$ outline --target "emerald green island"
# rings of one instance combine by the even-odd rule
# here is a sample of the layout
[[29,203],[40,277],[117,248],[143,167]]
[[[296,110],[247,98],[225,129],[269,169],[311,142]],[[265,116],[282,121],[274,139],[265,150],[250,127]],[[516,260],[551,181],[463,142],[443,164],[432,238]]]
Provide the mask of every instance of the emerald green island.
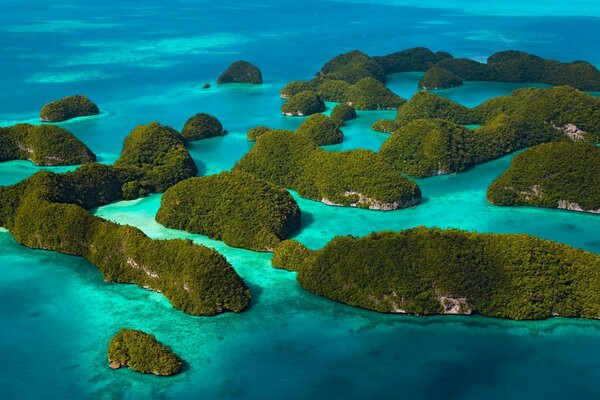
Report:
[[147,374],[152,374],[160,376],[170,376],[175,375],[181,372],[183,368],[183,362],[181,358],[160,342],[152,335],[140,330],[127,329],[123,328],[110,340],[107,352],[109,365],[113,369],[118,369],[122,367],[127,367],[134,371]]
[[40,112],[40,120],[44,122],[61,122],[78,117],[98,115],[100,111],[97,105],[93,103],[90,99],[82,95],[66,96],[59,100],[53,101],[45,105]]
[[237,83],[254,84],[262,84],[263,82],[262,74],[259,68],[252,64],[246,61],[241,60],[233,63],[218,77],[217,82],[219,84]]

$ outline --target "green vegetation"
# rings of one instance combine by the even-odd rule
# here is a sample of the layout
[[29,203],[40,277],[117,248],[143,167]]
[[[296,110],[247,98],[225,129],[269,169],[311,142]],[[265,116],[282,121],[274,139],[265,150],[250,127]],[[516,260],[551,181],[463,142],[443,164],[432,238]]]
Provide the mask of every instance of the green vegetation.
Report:
[[427,71],[424,76],[419,82],[419,87],[422,88],[435,90],[438,89],[443,89],[455,87],[462,85],[463,82],[461,78],[452,72],[438,66],[434,66]]
[[111,368],[116,369],[123,367],[128,367],[138,372],[163,376],[171,376],[181,372],[183,364],[181,359],[168,348],[161,343],[152,335],[139,330],[127,329],[123,328],[111,339],[107,350],[109,363]]
[[335,144],[343,142],[343,134],[337,123],[330,118],[322,114],[314,114],[305,120],[298,128],[296,132],[301,135],[306,135],[312,138],[313,140],[318,146]]
[[438,314],[467,314],[476,313],[488,316],[521,320],[546,318],[554,316],[592,318],[600,318],[600,256],[561,244],[525,235],[511,234],[484,234],[420,227],[404,231],[374,233],[364,238],[336,237],[321,250],[312,251],[287,245],[276,248],[274,258],[280,266],[298,271],[297,279],[301,286],[312,293],[349,305],[384,312],[403,313],[423,315]]
[[161,199],[161,206],[155,218],[158,222],[168,227],[205,235],[222,241],[231,246],[245,248],[257,251],[268,251],[273,249],[277,243],[286,238],[300,226],[300,210],[295,200],[285,189],[278,187],[267,181],[241,171],[232,171],[210,176],[191,178],[175,185],[167,190]]
[[376,121],[372,124],[371,129],[378,132],[387,133],[392,133],[399,129],[400,128],[400,124],[393,120],[381,119]]
[[262,75],[260,69],[254,65],[246,61],[241,60],[233,63],[217,78],[217,84],[238,83],[259,84],[263,83]]
[[426,48],[418,47],[401,51],[384,56],[380,56],[372,57],[372,60],[378,63],[384,70],[386,74],[398,73],[400,72],[423,71],[427,70],[437,63],[445,59],[453,57],[449,53],[443,52],[433,52]]
[[285,240],[278,244],[272,257],[271,264],[276,268],[285,269],[291,271],[297,271],[300,266],[304,261],[307,258],[312,254],[312,251],[307,248],[296,240]]
[[100,112],[98,107],[86,97],[82,95],[66,96],[65,98],[47,103],[42,109],[40,113],[40,120],[46,122],[59,122],[78,117],[96,115]]
[[525,205],[552,208],[559,208],[577,211],[600,213],[600,148],[589,144],[563,142],[542,144],[515,156],[509,169],[493,182],[488,189],[487,198],[493,204],[509,206]]
[[345,95],[348,103],[356,109],[363,110],[387,110],[391,109],[395,110],[405,103],[405,100],[391,91],[380,82],[372,78],[368,77],[362,79],[355,84],[351,86],[346,90]]
[[341,80],[323,80],[316,90],[320,97],[328,101],[342,103],[347,100],[346,92],[349,87],[351,87],[351,84],[345,81]]
[[185,147],[180,135],[170,127],[160,125],[156,121],[146,125],[141,125],[135,128],[124,141],[123,149],[119,159],[115,162],[115,167],[127,169],[136,173],[141,178],[129,181],[126,198],[132,198],[139,197],[145,193],[162,192],[174,184],[197,174],[197,168],[193,160]]
[[487,64],[479,63],[475,61],[466,59],[444,59],[435,65],[448,70],[464,80],[477,80],[507,82],[542,83],[553,85],[568,85],[581,90],[592,91],[600,91],[600,71],[591,64],[586,62],[580,61],[569,63],[564,63],[539,57],[519,51],[510,50],[496,53],[489,57]]
[[339,104],[334,107],[329,117],[339,126],[343,126],[346,121],[351,120],[356,118],[357,116],[356,110],[351,106],[347,104]]
[[318,77],[333,80],[341,80],[353,84],[364,78],[371,78],[385,83],[385,72],[381,66],[367,55],[357,50],[354,50],[335,57],[326,63],[317,74]]
[[0,188],[0,225],[8,229],[17,242],[30,248],[50,250],[84,257],[99,268],[107,282],[133,283],[163,293],[173,306],[187,313],[198,315],[210,315],[229,310],[239,312],[249,304],[249,291],[226,259],[215,251],[185,240],[151,240],[138,229],[113,223],[94,216],[87,210],[123,198],[135,198],[150,192],[163,190],[178,181],[194,175],[196,168],[178,133],[172,129],[153,123],[135,128],[126,139],[121,157],[114,167],[98,164],[88,164],[70,173],[58,174],[42,171],[16,185]]
[[272,130],[272,129],[266,126],[256,126],[258,127],[251,128],[247,133],[247,139],[250,141],[256,141],[259,137],[268,132]]
[[13,126],[0,129],[0,162],[19,159],[24,160],[30,160],[37,165],[72,165],[88,163],[95,161],[95,156],[88,147],[81,142],[70,132],[58,126],[48,125],[37,126],[26,124],[18,124]]
[[287,131],[271,131],[262,136],[250,151],[235,165],[234,169],[247,172],[280,186],[290,188],[298,192],[301,196],[334,205],[353,206],[381,210],[389,210],[407,207],[417,204],[422,197],[417,185],[397,172],[374,152],[365,150],[357,150],[342,152],[328,152],[319,148],[309,136]]
[[413,96],[408,102],[399,109],[396,119],[397,123],[401,126],[417,119],[445,119],[463,125],[476,124],[478,120],[470,109],[460,104],[441,96],[436,95],[426,91],[420,91]]
[[299,93],[306,91],[316,91],[318,86],[316,81],[312,81],[308,82],[304,81],[292,81],[285,85],[280,91],[280,98],[288,99],[293,96]]
[[181,133],[185,140],[190,141],[198,140],[217,136],[221,136],[225,134],[225,132],[221,123],[216,117],[205,113],[198,113],[188,119],[183,128]]
[[289,116],[305,116],[325,111],[325,105],[322,98],[314,91],[303,91],[292,96],[282,107],[282,113]]

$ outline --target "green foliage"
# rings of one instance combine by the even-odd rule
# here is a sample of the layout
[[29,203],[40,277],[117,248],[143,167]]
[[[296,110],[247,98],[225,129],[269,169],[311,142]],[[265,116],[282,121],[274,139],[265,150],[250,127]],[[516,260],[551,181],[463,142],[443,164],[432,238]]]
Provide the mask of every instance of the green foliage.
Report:
[[241,60],[233,63],[218,77],[217,82],[218,84],[235,83],[262,84],[263,80],[260,69],[254,65],[246,61]]
[[488,200],[494,204],[510,206],[523,205],[552,208],[561,208],[600,213],[600,148],[589,144],[563,142],[542,144],[517,155],[513,158],[510,168],[492,183],[488,189],[487,196]]
[[453,57],[449,53],[443,52],[433,52],[427,48],[417,47],[378,57],[372,57],[372,60],[377,62],[384,70],[386,74],[416,71],[425,71],[437,63],[445,59]]
[[305,116],[325,111],[325,105],[321,97],[315,91],[303,91],[292,96],[282,107],[282,113],[289,116]]
[[372,124],[371,129],[378,132],[387,133],[392,133],[399,129],[400,128],[400,124],[393,120],[381,119],[376,121]]
[[331,80],[342,80],[352,84],[356,83],[362,79],[368,77],[377,80],[381,82],[385,82],[385,72],[381,66],[367,55],[357,50],[355,50],[336,56],[325,64],[318,73],[317,76]]
[[435,66],[429,69],[428,69],[423,78],[419,82],[419,87],[422,88],[435,90],[438,89],[443,89],[455,87],[462,85],[462,78],[461,78],[452,72],[438,66]]
[[463,171],[472,165],[473,161],[469,149],[469,138],[470,132],[462,126],[443,120],[430,120],[425,119],[413,121],[394,132],[390,138],[385,141],[380,150],[381,156],[398,170],[415,177],[422,177]]
[[316,81],[291,81],[283,87],[280,91],[280,96],[283,98],[288,99],[293,96],[299,93],[306,91],[316,91],[318,86]]
[[300,226],[300,209],[291,195],[285,190],[247,173],[235,171],[210,176],[191,178],[179,183],[168,189],[162,197],[161,206],[155,218],[158,222],[168,227],[205,235],[223,241],[230,246],[241,247],[257,251],[271,251],[275,245],[287,237]]
[[417,185],[397,172],[374,152],[365,150],[358,150],[343,152],[328,152],[319,148],[309,136],[287,131],[271,131],[260,138],[252,149],[235,165],[234,169],[244,171],[270,181],[278,185],[296,190],[301,196],[331,204],[386,210],[412,206],[420,201],[421,194]]
[[290,271],[299,271],[303,263],[313,252],[296,240],[285,240],[278,244],[275,248],[271,263],[276,268],[284,269]]
[[185,140],[190,141],[225,135],[225,132],[221,123],[216,117],[205,113],[198,113],[188,119],[183,128],[181,133]]
[[[211,315],[228,310],[241,312],[249,303],[249,291],[226,259],[215,251],[183,240],[151,240],[136,228],[120,225],[95,217],[86,210],[126,197],[132,198],[146,193],[148,189],[159,190],[180,178],[184,180],[195,167],[177,132],[154,123],[136,128],[125,141],[124,149],[116,167],[90,163],[68,174],[58,174],[42,171],[16,185],[0,188],[0,225],[8,229],[16,241],[28,247],[55,251],[84,257],[99,268],[106,281],[137,284],[163,293],[175,307],[193,315]],[[181,170],[182,159],[189,159],[191,167]]]
[[337,123],[330,118],[322,114],[314,114],[305,120],[297,129],[297,133],[301,135],[306,135],[312,139],[318,146],[341,143],[343,140],[343,133],[339,128]]
[[37,126],[26,124],[18,124],[7,128],[0,128],[0,161],[7,161],[16,159],[29,160],[38,165],[72,165],[88,163],[95,161],[95,156],[88,147],[80,141],[70,132],[63,128],[52,125],[45,125]]
[[405,125],[412,121],[419,119],[445,119],[462,125],[475,124],[477,120],[469,108],[446,98],[434,94],[427,91],[420,91],[413,96],[408,102],[399,109],[396,119],[399,125]]
[[82,95],[66,96],[65,98],[47,103],[42,109],[40,113],[40,120],[47,122],[59,122],[78,117],[95,115],[99,114],[99,108],[85,96]]
[[252,128],[248,130],[247,135],[247,139],[250,141],[256,141],[259,137],[268,132],[274,129],[272,129],[266,126],[258,126]]
[[321,82],[318,86],[316,90],[320,97],[327,101],[336,102],[341,103],[347,101],[345,91],[352,85],[346,81],[340,80],[334,80],[326,79]]
[[345,104],[339,104],[333,108],[332,113],[331,111],[330,118],[339,126],[343,126],[345,121],[351,120],[356,118],[357,116],[356,110],[350,105],[343,103]]
[[490,80],[487,65],[470,59],[462,58],[449,58],[441,61],[435,66],[441,68],[452,73],[453,73],[463,80],[476,81],[485,81]]
[[183,363],[181,359],[168,348],[161,343],[152,335],[139,330],[127,329],[123,328],[111,339],[107,350],[108,358],[111,368],[120,368],[122,365],[128,367],[137,372],[146,373],[163,376],[170,376],[181,372]]
[[362,79],[355,84],[349,87],[345,92],[345,96],[349,104],[356,109],[365,110],[387,110],[391,109],[395,110],[405,103],[404,99],[394,93],[386,87],[381,82],[369,77]]
[[142,177],[137,185],[147,192],[162,192],[174,184],[180,181],[196,175],[197,171],[196,165],[185,147],[180,135],[172,128],[160,125],[156,121],[146,125],[141,125],[135,128],[124,141],[123,149],[120,157],[115,164],[116,167],[130,169]]
[[379,311],[425,315],[432,314],[463,314],[476,313],[488,316],[521,320],[546,318],[552,316],[594,318],[600,317],[600,257],[592,253],[526,235],[510,234],[483,234],[420,227],[404,231],[374,233],[364,238],[336,237],[322,249],[307,256],[305,252],[286,252],[285,265],[300,266],[297,278],[300,285],[311,292],[348,305]]

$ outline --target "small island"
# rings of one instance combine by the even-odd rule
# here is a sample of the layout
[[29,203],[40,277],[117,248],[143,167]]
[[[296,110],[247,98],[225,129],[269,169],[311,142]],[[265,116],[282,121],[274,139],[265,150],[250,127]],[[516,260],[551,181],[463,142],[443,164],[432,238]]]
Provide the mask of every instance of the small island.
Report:
[[443,68],[435,66],[427,70],[427,71],[422,79],[418,83],[419,87],[425,89],[434,90],[445,89],[455,87],[462,85],[463,81],[459,76]]
[[306,116],[325,111],[325,104],[322,98],[314,91],[303,91],[290,97],[283,105],[281,109],[282,114],[289,116]]
[[510,168],[506,171],[489,186],[487,193],[487,199],[493,204],[505,206],[529,206],[553,208],[600,214],[600,148],[594,145],[579,143],[561,142],[543,144],[531,148],[515,156],[512,161]]
[[181,372],[183,367],[183,363],[181,359],[167,347],[160,342],[152,335],[139,330],[127,329],[123,328],[111,339],[107,350],[109,366],[113,369],[118,369],[122,367],[127,367],[134,371],[147,374],[152,374],[160,376],[170,376],[175,375]]
[[301,135],[307,135],[319,146],[337,144],[343,142],[343,134],[338,125],[333,119],[322,114],[314,114],[308,118],[297,128],[296,132]]
[[272,261],[274,266],[298,272],[298,283],[305,289],[313,293],[347,305],[387,313],[422,315],[447,314],[474,314],[519,320],[535,320],[558,316],[596,319],[600,317],[600,280],[597,272],[600,268],[600,256],[562,244],[522,234],[482,234],[456,230],[419,227],[399,232],[384,231],[361,238],[345,236],[333,238],[322,250],[312,251],[301,245],[284,242],[276,248]]
[[256,141],[259,137],[268,132],[274,129],[272,129],[266,126],[260,126],[254,127],[248,130],[247,135],[247,139],[250,141]]
[[284,189],[250,174],[238,171],[232,171],[204,177],[191,178],[175,185],[167,190],[161,200],[161,206],[155,218],[158,222],[168,227],[205,235],[224,242],[230,246],[244,248],[256,251],[272,251],[276,244],[290,236],[300,225],[300,209],[291,195]]
[[246,61],[241,60],[233,63],[218,77],[217,82],[219,84],[237,83],[254,84],[262,84],[263,82],[262,74],[259,68],[252,64]]
[[100,111],[96,104],[86,97],[82,95],[75,95],[73,96],[68,96],[61,99],[46,104],[42,109],[40,113],[40,120],[44,122],[61,122],[78,117],[98,115]]
[[234,166],[235,170],[244,171],[283,187],[297,191],[301,196],[335,206],[359,207],[375,210],[392,210],[414,206],[421,201],[421,193],[418,185],[403,176],[376,153],[368,150],[355,150],[340,152],[331,152],[321,149],[310,136],[283,130],[275,130],[262,135],[251,150]]
[[356,118],[357,116],[356,110],[351,106],[347,104],[337,104],[333,109],[329,117],[339,126],[344,126],[345,122]]
[[219,136],[225,135],[222,123],[215,117],[206,113],[198,113],[188,119],[183,128],[181,134],[186,141],[192,141]]
[[397,95],[390,90],[381,82],[369,77],[359,80],[356,84],[349,86],[345,93],[345,97],[348,104],[359,110],[396,110],[406,102],[406,100]]
[[0,162],[14,160],[29,160],[37,165],[43,166],[76,165],[94,162],[96,158],[95,154],[69,131],[63,128],[52,125],[46,125],[36,126],[28,124],[18,124],[10,127],[0,128]]

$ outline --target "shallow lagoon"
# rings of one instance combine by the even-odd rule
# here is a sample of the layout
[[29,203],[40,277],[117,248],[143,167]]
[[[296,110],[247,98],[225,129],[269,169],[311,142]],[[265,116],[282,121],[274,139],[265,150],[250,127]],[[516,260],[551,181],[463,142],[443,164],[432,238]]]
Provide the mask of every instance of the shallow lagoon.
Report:
[[[152,238],[187,237],[221,251],[252,288],[253,305],[247,312],[206,318],[192,317],[173,309],[161,295],[129,285],[105,284],[96,268],[80,258],[23,248],[0,228],[0,353],[3,357],[0,380],[4,398],[182,398],[254,399],[275,398],[446,398],[450,399],[591,398],[600,394],[600,322],[558,319],[538,322],[516,322],[477,317],[449,317],[421,318],[387,315],[350,308],[309,294],[297,286],[294,274],[270,268],[270,254],[238,250],[201,236],[163,228],[154,221],[160,194],[145,199],[112,204],[96,211],[99,216],[140,227]],[[587,1],[584,18],[554,2],[544,18],[529,17],[537,9],[518,6],[518,18],[490,17],[482,5],[463,13],[469,2],[458,2],[455,9],[421,9],[406,0],[390,6],[328,2],[311,2],[311,13],[288,13],[291,2],[261,3],[196,4],[182,1],[175,7],[152,1],[121,6],[86,2],[51,4],[33,1],[34,12],[14,2],[1,17],[0,47],[6,56],[0,63],[3,94],[0,98],[0,125],[33,119],[43,101],[82,90],[99,103],[105,115],[65,124],[107,164],[116,160],[123,139],[134,126],[155,119],[179,129],[190,115],[203,110],[221,118],[229,135],[193,143],[191,151],[203,175],[229,169],[251,146],[244,136],[248,128],[261,124],[279,128],[295,128],[303,119],[281,117],[278,90],[287,80],[308,78],[331,55],[357,47],[375,55],[421,44],[475,58],[506,48],[518,48],[558,59],[586,59],[600,64],[594,45],[600,32],[598,7]],[[460,174],[418,180],[426,201],[414,209],[384,212],[332,207],[300,198],[304,226],[295,237],[312,248],[322,247],[332,236],[343,234],[363,235],[382,229],[398,230],[420,225],[461,228],[486,232],[527,232],[600,253],[600,217],[563,211],[494,207],[485,202],[485,189],[510,164],[510,155]],[[112,371],[107,367],[105,349],[111,336],[122,326],[149,330],[189,361],[186,373],[170,379],[139,375],[126,370]],[[200,88],[205,81],[211,82],[228,61],[244,57],[261,65],[267,81],[262,87]],[[394,112],[363,112],[343,128],[346,136],[343,144],[327,147],[332,151],[360,148],[378,149],[388,135],[369,131],[370,124],[380,118],[393,118]],[[515,84],[470,83],[440,93],[469,106],[515,89]],[[0,164],[0,185],[13,184],[41,169],[21,160]],[[420,73],[392,75],[387,85],[406,98],[414,93]],[[377,12],[382,23],[367,24],[367,16]],[[143,38],[150,38],[154,47],[143,54]],[[214,18],[227,12],[231,19]]]

